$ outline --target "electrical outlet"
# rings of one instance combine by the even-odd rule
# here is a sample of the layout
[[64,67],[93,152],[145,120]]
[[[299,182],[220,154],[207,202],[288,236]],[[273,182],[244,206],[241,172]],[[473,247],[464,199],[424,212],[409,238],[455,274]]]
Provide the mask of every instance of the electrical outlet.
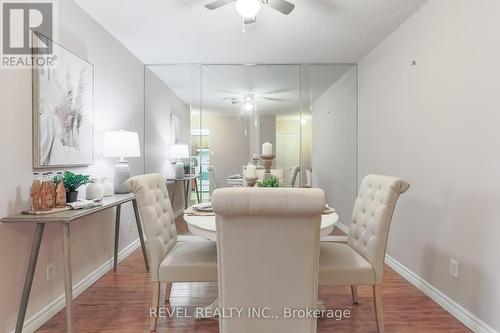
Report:
[[450,258],[449,265],[449,272],[450,276],[454,277],[455,279],[459,279],[459,262],[455,260]]
[[50,282],[55,279],[56,271],[56,267],[55,263],[50,263],[46,268],[46,281],[47,283]]
[[127,231],[130,232],[132,231],[132,221],[130,218],[127,222]]

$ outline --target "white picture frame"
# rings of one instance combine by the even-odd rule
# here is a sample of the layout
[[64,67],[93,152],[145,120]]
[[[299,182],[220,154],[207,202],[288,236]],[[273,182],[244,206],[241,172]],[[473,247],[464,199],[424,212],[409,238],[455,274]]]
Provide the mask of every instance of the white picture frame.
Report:
[[170,111],[170,143],[176,145],[181,143],[181,119],[174,111]]
[[94,68],[92,64],[59,44],[53,42],[53,57],[56,59],[52,67],[32,68],[33,96],[33,165],[34,169],[89,166],[94,163]]

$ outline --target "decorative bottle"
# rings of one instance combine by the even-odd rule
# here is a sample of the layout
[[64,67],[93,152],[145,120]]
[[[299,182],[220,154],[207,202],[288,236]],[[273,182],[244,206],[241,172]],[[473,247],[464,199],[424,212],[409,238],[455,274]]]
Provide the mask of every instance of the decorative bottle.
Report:
[[33,180],[31,188],[31,210],[34,211],[39,211],[40,209],[40,195],[41,185],[40,177],[39,173],[34,173],[33,176]]
[[52,203],[50,197],[50,186],[47,181],[47,174],[43,172],[42,177],[42,182],[40,192],[40,210],[45,211],[50,210],[52,207]]
[[47,193],[48,201],[48,205],[49,205],[51,209],[55,207],[55,186],[52,172],[48,172],[47,174],[48,194]]
[[55,207],[60,208],[64,208],[66,205],[66,190],[64,186],[63,177],[62,172],[58,172],[57,175],[56,180],[57,178],[57,183],[55,193]]

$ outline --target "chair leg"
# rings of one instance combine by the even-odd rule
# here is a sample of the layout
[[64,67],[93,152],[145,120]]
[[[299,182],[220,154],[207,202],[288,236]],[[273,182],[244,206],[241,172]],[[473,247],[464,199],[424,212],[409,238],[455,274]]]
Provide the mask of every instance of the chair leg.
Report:
[[152,282],[152,300],[150,312],[150,331],[156,331],[157,322],[159,313],[159,309],[160,289],[160,282]]
[[352,297],[353,304],[358,304],[358,290],[357,286],[351,285],[351,289]]
[[166,284],[165,297],[165,303],[169,303],[170,301],[170,296],[172,287],[172,283],[168,283]]
[[383,319],[382,302],[381,285],[374,285],[373,288],[373,292],[374,302],[375,312],[377,327],[379,333],[384,333],[384,323]]

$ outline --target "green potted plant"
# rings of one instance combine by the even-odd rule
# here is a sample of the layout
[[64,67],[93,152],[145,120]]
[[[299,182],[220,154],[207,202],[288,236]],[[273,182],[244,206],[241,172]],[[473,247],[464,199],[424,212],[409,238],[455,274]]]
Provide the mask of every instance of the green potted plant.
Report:
[[265,177],[263,180],[257,181],[257,186],[260,187],[280,187],[280,183],[278,178],[275,176],[271,176],[269,177]]
[[69,203],[77,201],[78,193],[77,189],[81,186],[90,182],[90,177],[89,175],[76,174],[70,171],[65,171],[62,178],[66,192],[66,201]]
[[185,175],[187,175],[191,174],[191,164],[184,164],[184,171]]

